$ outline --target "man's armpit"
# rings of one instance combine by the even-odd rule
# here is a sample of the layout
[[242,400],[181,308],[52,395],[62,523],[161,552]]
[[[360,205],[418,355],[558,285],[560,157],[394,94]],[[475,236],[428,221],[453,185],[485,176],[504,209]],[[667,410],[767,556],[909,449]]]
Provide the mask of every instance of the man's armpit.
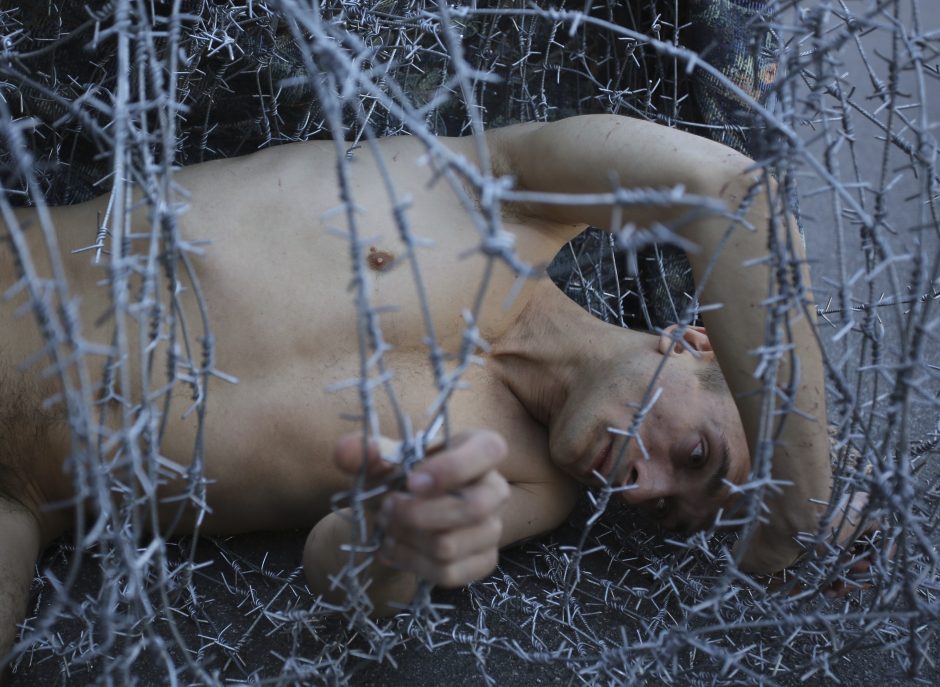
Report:
[[540,483],[514,483],[510,485],[510,495],[502,511],[503,529],[500,541],[500,548],[506,547],[525,539],[550,532],[562,524],[574,508],[578,494],[578,485],[565,479],[552,482]]
[[[500,129],[486,131],[486,143],[489,155],[489,171],[492,177],[515,176],[507,148],[507,140],[511,138],[513,130],[520,128],[516,125]],[[508,222],[523,220],[538,216],[537,209],[528,203],[502,201],[499,208],[501,218]],[[447,142],[451,148],[472,160],[479,166],[476,150],[476,145],[472,137],[468,137],[440,139]],[[464,192],[472,202],[475,210],[481,214],[485,214],[481,205],[479,189],[467,178],[462,175],[457,175]]]
[[[532,218],[537,216],[536,210],[530,203],[502,201],[499,206],[500,216],[505,222],[513,222]],[[475,210],[482,215],[486,216],[480,202],[480,195],[476,187],[466,177],[460,176],[461,184],[464,191],[473,203]],[[494,176],[501,176],[497,173],[494,165]]]

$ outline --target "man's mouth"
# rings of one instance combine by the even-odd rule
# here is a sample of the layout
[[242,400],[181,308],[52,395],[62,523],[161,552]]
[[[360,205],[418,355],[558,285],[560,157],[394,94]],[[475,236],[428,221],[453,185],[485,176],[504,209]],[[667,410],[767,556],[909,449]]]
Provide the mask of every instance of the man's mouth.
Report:
[[587,474],[589,478],[596,477],[596,474],[600,474],[605,480],[608,479],[612,468],[612,450],[613,440],[611,437],[601,450],[596,455]]

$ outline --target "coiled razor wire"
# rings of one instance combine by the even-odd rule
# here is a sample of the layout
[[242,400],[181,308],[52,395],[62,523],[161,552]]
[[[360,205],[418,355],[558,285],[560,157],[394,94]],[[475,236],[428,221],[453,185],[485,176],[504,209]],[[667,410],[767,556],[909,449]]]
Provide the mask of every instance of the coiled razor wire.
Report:
[[[940,26],[926,26],[927,3],[913,0],[522,2],[172,0],[60,1],[0,4],[1,211],[28,204],[38,209],[53,271],[40,274],[16,223],[7,223],[34,321],[45,338],[73,435],[77,498],[96,502],[99,515],[47,552],[37,568],[32,609],[11,657],[15,684],[431,684],[449,679],[432,669],[446,657],[460,676],[480,684],[644,684],[719,685],[853,682],[851,663],[869,658],[883,683],[904,678],[936,685],[939,617],[937,553],[940,493],[937,356],[940,245],[938,215],[937,126]],[[846,575],[845,550],[818,548],[771,586],[738,571],[729,552],[735,535],[720,531],[671,540],[610,499],[610,489],[588,491],[567,525],[550,537],[510,550],[492,576],[457,593],[422,590],[411,607],[389,621],[371,621],[364,581],[351,564],[340,577],[346,601],[332,606],[311,596],[298,563],[305,533],[218,538],[164,538],[146,528],[147,509],[115,512],[109,494],[117,489],[153,505],[154,485],[101,469],[103,426],[85,401],[98,389],[131,388],[127,332],[136,327],[163,338],[177,355],[169,384],[140,372],[146,395],[123,403],[123,429],[109,441],[145,475],[156,476],[164,403],[173,389],[187,388],[202,429],[207,395],[229,378],[214,366],[214,337],[193,338],[178,317],[173,286],[184,276],[200,293],[190,245],[180,240],[173,167],[313,137],[335,141],[340,179],[349,171],[345,152],[387,134],[418,136],[457,190],[468,184],[481,200],[474,212],[484,255],[531,276],[497,222],[499,201],[512,198],[508,185],[447,153],[432,134],[479,135],[486,127],[604,111],[641,117],[715,138],[746,152],[775,177],[804,230],[818,292],[819,338],[825,354],[838,493],[862,489],[872,494],[864,515],[881,522],[870,573],[862,583]],[[564,249],[549,271],[568,294],[604,320],[642,329],[698,317],[694,290],[666,229],[655,236],[588,233]],[[84,340],[45,208],[103,194],[111,201],[88,250],[111,264],[114,345],[103,353]],[[359,293],[362,416],[364,429],[375,433],[374,394],[394,396],[395,372],[385,368],[380,322],[364,287]],[[437,416],[446,422],[446,402],[481,344],[470,312],[459,361],[446,361],[428,320],[429,362],[438,386]],[[130,190],[142,194],[154,230],[146,241],[127,242]],[[204,505],[203,447],[197,439],[185,503],[199,510]],[[398,230],[410,251],[419,248],[391,178],[387,181]],[[353,283],[364,283],[361,236],[350,234]],[[408,446],[420,447],[424,427],[398,413]],[[786,342],[770,339],[761,351],[768,366]],[[103,381],[87,358],[109,355]],[[832,599],[823,592],[840,582],[850,594]],[[778,294],[792,298],[799,285],[777,283]],[[204,332],[212,316],[200,298]],[[758,457],[754,475],[766,474],[767,461]],[[141,288],[130,289],[130,274],[142,276]]]

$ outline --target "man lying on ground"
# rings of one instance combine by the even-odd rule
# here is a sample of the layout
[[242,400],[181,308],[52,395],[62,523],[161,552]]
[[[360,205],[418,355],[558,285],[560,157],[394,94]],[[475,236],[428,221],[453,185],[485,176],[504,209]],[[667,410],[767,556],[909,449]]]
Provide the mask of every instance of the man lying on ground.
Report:
[[[727,239],[728,217],[698,211],[678,224],[682,237],[700,248],[689,255],[705,303],[725,305],[704,315],[708,331],[687,325],[655,336],[608,325],[586,314],[546,280],[528,280],[508,307],[504,304],[518,277],[505,263],[496,264],[475,325],[491,347],[463,377],[468,386],[449,400],[450,426],[489,429],[465,435],[412,472],[404,489],[378,499],[372,516],[386,532],[370,595],[380,609],[412,597],[418,576],[443,585],[461,585],[490,572],[499,548],[555,528],[570,514],[580,484],[612,483],[626,502],[647,510],[666,526],[686,531],[707,527],[731,496],[729,484],[746,482],[760,423],[762,393],[752,374],[765,335],[768,237],[772,183],[750,192],[758,175],[747,158],[711,141],[646,122],[612,116],[585,116],[548,124],[522,124],[486,133],[493,175],[510,175],[520,191],[607,194],[614,178],[624,189],[685,187],[686,192],[726,202],[733,209],[750,198],[744,218]],[[351,538],[348,520],[330,510],[331,496],[345,489],[361,463],[362,440],[342,437],[362,425],[342,418],[360,413],[357,388],[327,393],[327,386],[359,375],[358,318],[349,291],[349,244],[326,229],[344,223],[335,178],[337,147],[313,141],[185,168],[173,176],[192,196],[179,221],[182,240],[212,242],[195,262],[217,346],[214,367],[240,379],[239,384],[212,383],[203,440],[208,507],[201,532],[220,534],[313,526],[303,557],[312,591],[329,594],[329,579],[348,559],[337,547]],[[92,498],[70,509],[49,507],[74,498],[70,434],[60,409],[42,406],[59,384],[17,366],[44,345],[35,325],[13,317],[26,299],[22,292],[0,305],[0,463],[3,467],[0,503],[1,653],[10,645],[15,621],[23,616],[34,562],[46,543],[69,528],[81,508],[92,523],[99,513]],[[401,136],[377,143],[398,195],[413,199],[407,217],[415,234],[434,243],[417,253],[440,346],[453,354],[463,346],[464,311],[472,308],[487,264],[477,227],[459,196],[467,189],[432,180],[452,155],[477,163],[474,139],[438,139],[434,155],[415,137]],[[800,550],[793,536],[816,528],[819,510],[809,500],[826,501],[831,490],[823,370],[809,318],[793,303],[788,324],[799,369],[792,400],[803,415],[789,415],[774,447],[773,477],[791,484],[768,498],[769,517],[752,538],[743,563],[751,571],[773,572],[791,563]],[[374,154],[365,146],[351,156],[351,183],[362,234],[375,237],[365,254],[372,305],[397,309],[381,317],[400,407],[421,428],[437,394],[418,297]],[[686,214],[677,206],[633,205],[613,213],[610,204],[542,204],[521,202],[503,205],[502,225],[514,234],[517,255],[530,264],[547,264],[560,247],[588,224],[608,229],[673,222]],[[108,198],[50,211],[86,339],[110,347],[114,331],[107,268],[76,251],[93,241]],[[198,429],[190,392],[181,384],[169,403],[161,455],[179,467],[159,484],[161,528],[176,516],[186,480]],[[18,277],[9,240],[17,222],[41,275],[50,272],[34,211],[6,209],[0,256],[0,294],[12,288]],[[140,399],[139,382],[105,397],[105,426],[120,428],[125,410],[117,399]],[[203,334],[191,282],[180,276],[179,297],[194,340]],[[632,439],[608,428],[629,429],[662,360],[655,386],[662,390]],[[375,394],[382,432],[397,439],[392,407],[382,391]],[[152,380],[167,380],[165,340],[154,343]],[[145,207],[134,210],[131,231],[144,238],[150,231]],[[119,454],[108,469],[131,482],[133,467]],[[369,471],[387,474],[374,443],[369,450]],[[801,246],[792,226],[781,226],[777,239]],[[144,335],[129,319],[129,351]],[[783,358],[778,379],[789,381],[791,359]],[[192,526],[197,510],[190,506],[179,525]],[[139,379],[138,360],[132,357],[130,379]]]

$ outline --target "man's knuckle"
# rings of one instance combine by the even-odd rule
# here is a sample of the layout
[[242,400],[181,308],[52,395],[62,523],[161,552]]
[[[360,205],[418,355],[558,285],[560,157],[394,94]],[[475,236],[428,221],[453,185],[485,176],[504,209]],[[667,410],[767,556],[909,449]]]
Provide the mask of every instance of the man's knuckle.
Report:
[[394,560],[398,558],[401,548],[397,541],[393,539],[386,538],[382,546],[382,552],[388,559]]
[[440,567],[438,573],[438,585],[445,587],[457,587],[463,585],[463,580],[460,574],[459,566],[451,564]]
[[474,493],[465,496],[462,510],[466,519],[472,521],[479,521],[483,519],[489,514],[490,508],[483,498]]
[[481,573],[480,577],[487,575],[493,572],[496,568],[498,564],[499,556],[498,550],[495,550],[488,553],[486,557],[486,569]]
[[405,503],[397,506],[393,512],[392,518],[396,526],[400,528],[415,529],[420,527],[422,523],[422,519],[420,509],[416,508],[414,503]]
[[467,433],[460,443],[455,444],[454,453],[459,454],[463,462],[485,463],[489,464],[503,459],[507,452],[507,448],[504,440],[501,435],[491,430],[477,430]]
[[501,539],[503,531],[504,525],[502,518],[495,516],[488,519],[486,524],[491,540],[494,540],[498,543]]
[[507,452],[507,448],[505,440],[498,433],[487,430],[480,432],[479,438],[482,444],[480,450],[487,456],[494,460],[499,461],[503,459]]
[[481,501],[485,502],[488,512],[491,512],[501,507],[508,499],[511,493],[510,485],[497,473],[493,473],[488,476],[481,489]]
[[501,476],[497,475],[498,479],[496,489],[498,500],[501,505],[507,501],[511,494],[511,488],[507,481]]
[[456,541],[450,536],[444,536],[437,538],[433,545],[433,556],[438,562],[448,563],[456,560],[458,553],[458,549]]

